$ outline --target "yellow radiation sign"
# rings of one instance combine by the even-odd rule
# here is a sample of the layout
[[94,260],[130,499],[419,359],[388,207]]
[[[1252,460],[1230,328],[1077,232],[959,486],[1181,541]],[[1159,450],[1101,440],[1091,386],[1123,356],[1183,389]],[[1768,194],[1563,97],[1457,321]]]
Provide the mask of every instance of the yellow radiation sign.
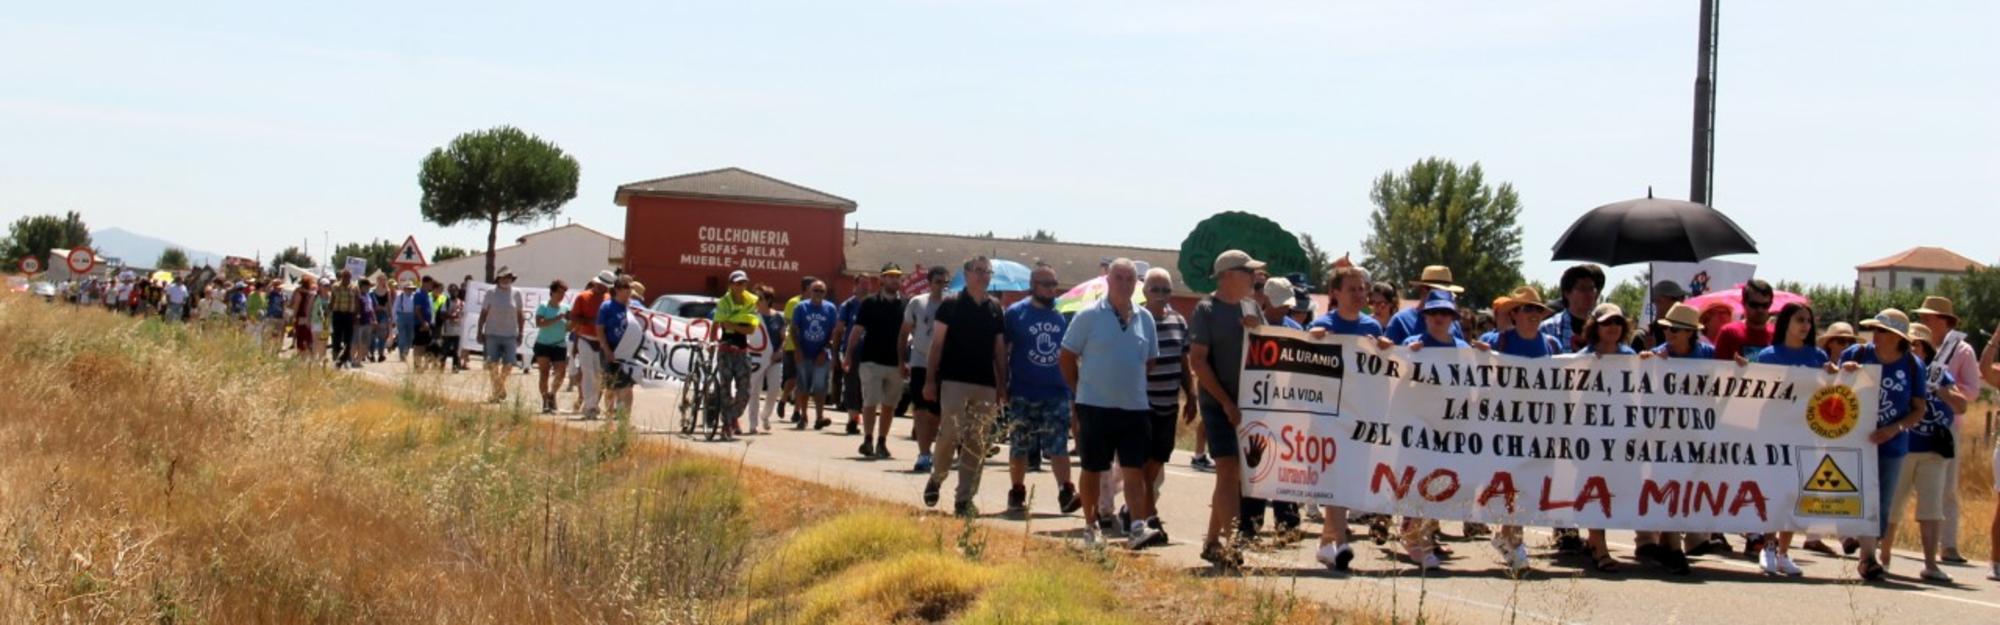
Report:
[[1823,387],[1813,394],[1806,410],[1806,426],[1817,435],[1826,439],[1838,439],[1853,431],[1857,425],[1860,408],[1859,398],[1851,387],[1842,384]]
[[1803,489],[1808,492],[1837,493],[1858,493],[1859,489],[1855,484],[1833,460],[1830,455],[1825,455],[1821,460]]

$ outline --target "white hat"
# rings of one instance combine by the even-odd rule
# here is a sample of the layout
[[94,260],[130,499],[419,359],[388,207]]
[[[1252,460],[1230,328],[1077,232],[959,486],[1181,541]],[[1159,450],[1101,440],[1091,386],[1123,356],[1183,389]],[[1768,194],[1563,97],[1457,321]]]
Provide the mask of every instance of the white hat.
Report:
[[594,278],[593,282],[608,287],[613,285],[617,278],[616,274],[609,270],[603,270]]
[[1293,287],[1289,280],[1281,277],[1272,277],[1267,279],[1263,288],[1263,293],[1270,301],[1272,307],[1296,307],[1295,293]]
[[749,276],[744,270],[736,270],[729,275],[729,283],[745,282],[749,281]]

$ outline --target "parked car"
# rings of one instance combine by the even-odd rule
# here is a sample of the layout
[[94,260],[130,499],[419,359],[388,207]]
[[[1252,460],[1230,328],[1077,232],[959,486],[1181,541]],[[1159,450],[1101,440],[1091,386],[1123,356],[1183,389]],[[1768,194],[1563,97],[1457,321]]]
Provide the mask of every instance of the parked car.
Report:
[[34,295],[42,297],[47,300],[53,301],[57,294],[57,289],[55,284],[45,281],[32,283],[31,290]]
[[686,294],[666,294],[655,299],[649,307],[650,310],[687,318],[710,318],[716,306],[716,298],[702,295]]

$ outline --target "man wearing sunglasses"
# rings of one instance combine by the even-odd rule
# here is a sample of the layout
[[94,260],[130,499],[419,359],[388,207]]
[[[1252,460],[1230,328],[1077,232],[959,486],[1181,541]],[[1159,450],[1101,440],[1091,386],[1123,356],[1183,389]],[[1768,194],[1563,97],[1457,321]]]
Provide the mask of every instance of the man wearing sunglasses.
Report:
[[975,403],[1005,404],[1005,395],[1000,384],[1004,379],[1001,307],[987,290],[993,274],[991,261],[982,255],[964,262],[965,283],[962,290],[939,307],[926,362],[936,363],[935,376],[927,380],[923,397],[940,404],[940,425],[934,451],[938,456],[922,497],[926,506],[936,506],[941,484],[955,465],[958,475],[953,513],[967,517],[978,513],[972,502],[979,488],[985,446],[972,413]]
[[1005,346],[1000,354],[1006,375],[1010,486],[1007,509],[1018,512],[1026,509],[1025,475],[1031,459],[1049,458],[1059,488],[1057,498],[1059,508],[1064,514],[1075,512],[1082,505],[1073,482],[1067,450],[1071,428],[1070,388],[1059,365],[1062,338],[1069,323],[1055,308],[1059,282],[1052,267],[1039,263],[1032,271],[1030,297],[1006,308],[1002,336]]
[[1210,453],[1214,456],[1217,474],[1211,501],[1211,513],[1201,558],[1223,569],[1242,566],[1240,551],[1223,547],[1222,532],[1238,515],[1242,482],[1237,429],[1242,417],[1236,403],[1247,327],[1261,326],[1262,320],[1254,300],[1252,286],[1264,264],[1238,249],[1220,253],[1211,267],[1218,289],[1197,305],[1191,320],[1189,362],[1198,381],[1201,422],[1208,435]]
[[931,266],[926,275],[926,292],[911,298],[905,307],[902,334],[908,337],[909,353],[906,362],[907,391],[914,413],[913,432],[919,446],[919,453],[913,471],[927,473],[933,469],[933,446],[938,428],[938,405],[936,401],[925,399],[923,391],[930,375],[928,357],[934,322],[939,308],[945,298],[945,290],[951,280],[951,272],[946,266]]

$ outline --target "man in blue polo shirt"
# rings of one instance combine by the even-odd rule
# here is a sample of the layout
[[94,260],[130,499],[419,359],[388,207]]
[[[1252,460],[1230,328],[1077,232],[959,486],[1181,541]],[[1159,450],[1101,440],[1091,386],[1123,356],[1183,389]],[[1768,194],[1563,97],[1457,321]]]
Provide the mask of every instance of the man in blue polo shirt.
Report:
[[[1076,406],[1083,471],[1081,500],[1096,502],[1103,472],[1110,471],[1114,456],[1123,474],[1124,492],[1132,520],[1127,530],[1127,547],[1138,550],[1156,542],[1163,534],[1150,523],[1156,515],[1149,496],[1145,468],[1150,455],[1152,411],[1147,393],[1148,364],[1158,353],[1155,322],[1150,312],[1131,303],[1139,280],[1135,263],[1122,257],[1109,264],[1107,298],[1075,315],[1061,341],[1060,370],[1069,387],[1077,388]],[[1092,546],[1101,541],[1098,506],[1085,506],[1085,543]]]

